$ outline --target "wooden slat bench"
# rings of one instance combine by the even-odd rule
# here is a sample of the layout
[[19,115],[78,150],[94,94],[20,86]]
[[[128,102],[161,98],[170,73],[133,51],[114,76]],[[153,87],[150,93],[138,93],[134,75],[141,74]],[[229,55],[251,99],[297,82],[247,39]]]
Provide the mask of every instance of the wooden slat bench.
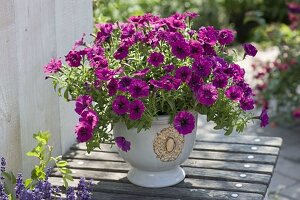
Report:
[[[164,200],[179,199],[199,199],[203,200],[218,199],[223,200],[227,199],[256,200],[261,200],[265,198],[279,153],[282,142],[282,138],[270,137],[242,136],[231,136],[227,137],[219,134],[199,135],[192,153],[187,161],[182,166],[186,172],[186,179],[182,182],[174,186],[161,189],[152,189],[135,186],[128,181],[126,177],[129,167],[118,154],[115,148],[111,148],[111,145],[103,144],[101,150],[96,150],[90,154],[86,154],[86,149],[84,144],[80,144],[74,145],[68,153],[64,157],[68,161],[73,173],[75,180],[72,184],[77,184],[80,177],[85,177],[88,179],[94,179],[96,184],[93,189],[93,199],[99,199],[104,200],[111,199],[115,200],[124,199],[136,199],[149,200],[160,199]],[[54,185],[61,185],[60,174],[54,171],[50,180]]]

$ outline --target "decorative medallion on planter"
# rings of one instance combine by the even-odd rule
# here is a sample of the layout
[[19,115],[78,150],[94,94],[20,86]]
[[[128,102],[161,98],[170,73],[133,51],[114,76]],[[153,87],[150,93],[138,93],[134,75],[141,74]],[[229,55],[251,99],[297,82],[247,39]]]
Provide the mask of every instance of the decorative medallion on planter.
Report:
[[174,127],[170,125],[170,127],[162,129],[160,133],[157,133],[157,135],[154,140],[153,144],[153,148],[156,155],[161,161],[165,162],[172,161],[176,160],[182,151],[184,143],[184,137],[178,133]]

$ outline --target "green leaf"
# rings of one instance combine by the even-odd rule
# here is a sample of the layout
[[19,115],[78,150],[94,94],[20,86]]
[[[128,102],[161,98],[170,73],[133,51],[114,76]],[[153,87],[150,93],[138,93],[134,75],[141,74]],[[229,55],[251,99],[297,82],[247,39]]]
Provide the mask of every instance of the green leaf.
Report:
[[27,179],[25,182],[25,187],[28,188],[29,188],[31,184],[33,181],[32,179]]
[[31,151],[29,152],[27,152],[26,155],[30,157],[39,157],[39,154],[35,152]]
[[60,161],[59,161],[55,164],[59,167],[64,167],[68,165],[68,163],[66,161],[62,160]]

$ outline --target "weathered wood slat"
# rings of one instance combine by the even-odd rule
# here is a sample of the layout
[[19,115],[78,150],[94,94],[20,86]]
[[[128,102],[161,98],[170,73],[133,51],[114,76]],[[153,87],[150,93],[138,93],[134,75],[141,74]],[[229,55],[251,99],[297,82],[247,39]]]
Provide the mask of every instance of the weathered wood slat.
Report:
[[[249,163],[233,162],[210,160],[188,159],[187,161],[182,164],[182,166],[187,167],[194,167],[201,168],[216,169],[229,170],[245,172],[252,172],[263,173],[272,174],[273,170],[273,165],[263,164]],[[96,161],[103,160],[103,158],[99,158],[95,156],[99,153],[97,152],[93,152],[89,155],[81,151],[77,151],[77,152],[72,151],[63,158],[66,158],[85,159],[90,160],[94,160]],[[118,156],[118,154],[112,154],[111,152],[111,155],[107,155],[106,159],[109,161],[115,161],[116,156]],[[119,157],[118,161],[121,162],[125,162]],[[98,162],[98,166],[101,167],[101,162]],[[107,167],[110,168],[112,167]]]
[[[210,189],[219,190],[230,191],[249,192],[263,194],[266,192],[267,187],[265,184],[238,182],[220,180],[200,179],[190,178],[186,178],[184,181],[176,185],[176,187],[198,188],[203,189]],[[96,176],[98,175],[102,175],[102,172],[98,173],[98,169],[88,169],[88,171],[90,175],[84,177],[100,181],[98,180],[113,181],[119,182],[120,173],[116,172],[117,176],[113,177],[114,172],[108,172],[113,176],[100,177]],[[72,174],[73,177],[78,178],[83,177],[83,175],[86,175],[86,170],[80,169],[74,169],[71,171],[76,172]],[[128,172],[124,172],[124,178],[122,178],[120,182],[122,182],[129,183],[129,182],[126,177],[127,173]],[[56,169],[53,174],[55,176],[60,176]],[[239,187],[235,186],[238,185]]]
[[221,143],[240,144],[247,144],[256,145],[269,146],[280,147],[282,144],[282,138],[276,137],[272,137],[250,136],[240,135],[232,136],[234,135],[228,136],[227,136],[220,134],[203,134],[199,133],[201,134],[197,134],[197,141],[202,142],[210,142]]
[[[235,191],[235,190],[232,191],[228,190],[204,189],[185,187],[180,187],[179,188],[180,184],[172,187],[168,187],[163,189],[146,188],[135,186],[129,183],[123,182],[101,181],[94,181],[95,185],[93,188],[93,194],[97,195],[97,191],[98,192],[110,193],[123,195],[126,194],[130,195],[134,195],[134,199],[138,195],[140,199],[144,199],[144,197],[153,197],[161,199],[167,198],[178,199],[199,199],[203,200],[218,199],[223,200],[228,199],[232,199],[232,194],[239,194],[238,199],[253,200],[258,200],[263,199],[263,195],[259,194]],[[53,177],[49,180],[55,185],[61,185],[60,179]],[[75,179],[74,185],[78,183],[78,179]],[[94,196],[94,199],[97,199],[96,196]],[[189,184],[188,182],[185,184]]]
[[262,146],[243,144],[230,144],[222,143],[204,142],[196,142],[195,147],[194,145],[194,150],[206,150],[224,152],[243,153],[259,154],[278,155],[279,151],[279,148],[277,147]]
[[[276,162],[276,156],[274,155],[265,155],[257,154],[253,156],[251,151],[251,153],[238,153],[224,152],[220,152],[208,150],[200,150],[198,151],[193,151],[190,156],[190,158],[197,159],[216,160],[244,162],[256,163],[267,164],[275,164]],[[101,145],[102,150],[99,150],[91,152],[91,155],[86,155],[93,158],[97,158],[101,160],[112,160],[113,158],[117,160],[122,160],[121,158],[117,158],[114,156],[106,152],[114,153],[118,153],[117,152],[116,148],[111,148],[111,145],[110,145],[105,144]],[[74,145],[71,150],[80,150],[84,151],[84,154],[86,154],[86,147],[81,144],[79,145]],[[67,157],[71,157],[70,152],[69,152],[64,156]],[[75,154],[74,151],[73,154]]]
[[[251,173],[247,173],[240,171],[230,171],[211,169],[184,167],[185,171],[186,171],[187,177],[203,179],[217,180],[236,181],[248,183],[259,183],[267,185],[272,175],[259,174]],[[71,159],[67,162],[69,162],[69,167],[73,169],[95,170],[107,172],[127,172],[130,168],[128,164],[124,162],[119,162],[99,161],[81,160],[75,159]],[[246,175],[245,177],[241,177],[240,174]]]
[[182,164],[182,166],[189,167],[205,168],[212,169],[232,170],[235,171],[250,172],[261,173],[272,174],[274,167],[273,165],[262,164],[248,163],[228,162],[209,160],[204,160],[188,159],[187,161]]

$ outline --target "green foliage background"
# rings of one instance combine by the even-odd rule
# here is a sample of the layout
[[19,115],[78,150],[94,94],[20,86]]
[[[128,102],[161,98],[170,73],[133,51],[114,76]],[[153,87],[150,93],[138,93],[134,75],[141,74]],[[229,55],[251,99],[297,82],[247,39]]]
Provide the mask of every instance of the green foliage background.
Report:
[[140,15],[151,12],[152,13],[161,15],[162,17],[166,17],[176,12],[194,11],[201,15],[194,22],[194,29],[203,26],[213,25],[218,28],[234,28],[237,32],[237,40],[240,42],[244,42],[251,39],[253,31],[256,27],[274,22],[279,22],[288,23],[286,3],[286,0],[204,0],[125,0],[93,0],[94,8],[94,17],[95,23],[111,22],[120,21],[124,21],[129,17],[133,15]]

